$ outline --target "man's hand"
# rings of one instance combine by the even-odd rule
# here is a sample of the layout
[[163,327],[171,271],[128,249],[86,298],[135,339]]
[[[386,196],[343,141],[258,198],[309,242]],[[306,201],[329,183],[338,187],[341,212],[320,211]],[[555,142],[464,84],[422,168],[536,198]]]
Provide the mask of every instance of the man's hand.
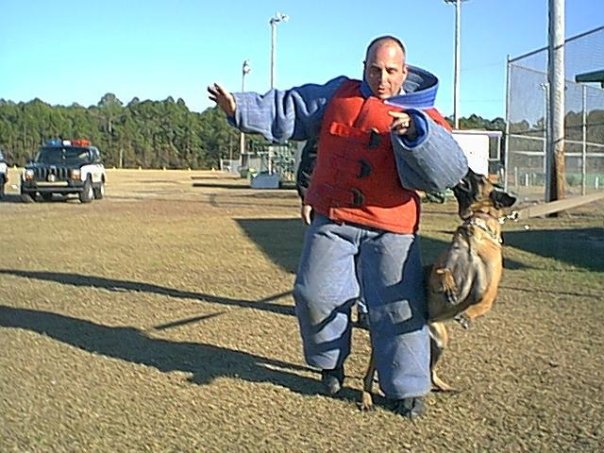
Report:
[[306,225],[310,225],[312,221],[312,206],[306,204],[302,204],[301,209],[301,216],[302,220]]
[[392,123],[390,128],[391,132],[395,133],[399,135],[405,135],[412,140],[416,138],[417,134],[414,122],[412,117],[406,113],[394,111],[390,111],[389,113],[394,119]]
[[208,86],[207,90],[209,94],[209,99],[213,101],[225,112],[227,116],[231,117],[235,115],[236,105],[235,99],[231,93],[225,90],[222,86],[217,83],[213,83],[215,84]]

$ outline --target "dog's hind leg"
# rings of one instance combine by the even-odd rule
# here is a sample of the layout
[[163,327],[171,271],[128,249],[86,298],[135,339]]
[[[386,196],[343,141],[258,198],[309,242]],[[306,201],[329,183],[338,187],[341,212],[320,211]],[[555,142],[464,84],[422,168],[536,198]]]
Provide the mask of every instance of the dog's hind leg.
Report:
[[479,302],[475,304],[470,306],[463,314],[466,318],[472,321],[488,312],[491,308],[496,298],[498,290],[498,281],[493,283],[492,283],[485,293],[483,297]]
[[431,377],[432,381],[433,391],[448,392],[457,392],[458,390],[452,387],[440,379],[434,370],[433,369]]
[[372,391],[373,381],[375,373],[375,363],[374,350],[372,345],[371,351],[370,358],[367,370],[363,380],[363,385],[362,400],[360,404],[360,409],[363,411],[370,411],[374,409],[372,395]]
[[438,377],[435,368],[438,361],[442,355],[448,344],[448,334],[444,323],[438,322],[429,323],[431,356],[430,359],[431,377],[433,390],[445,392],[457,391]]

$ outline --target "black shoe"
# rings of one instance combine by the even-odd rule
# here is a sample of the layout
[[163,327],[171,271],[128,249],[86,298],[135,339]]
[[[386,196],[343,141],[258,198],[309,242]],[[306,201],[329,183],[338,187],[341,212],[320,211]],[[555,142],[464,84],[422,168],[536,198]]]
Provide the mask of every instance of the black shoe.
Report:
[[412,420],[420,417],[426,414],[427,410],[425,403],[422,397],[412,397],[396,400],[391,400],[391,410],[396,413],[404,417]]
[[325,391],[327,395],[332,396],[336,395],[341,389],[343,384],[344,378],[344,369],[342,365],[334,369],[324,370],[321,371],[321,381],[323,385]]
[[368,313],[365,313],[359,312],[357,316],[357,326],[362,329],[367,330],[369,330],[369,318]]

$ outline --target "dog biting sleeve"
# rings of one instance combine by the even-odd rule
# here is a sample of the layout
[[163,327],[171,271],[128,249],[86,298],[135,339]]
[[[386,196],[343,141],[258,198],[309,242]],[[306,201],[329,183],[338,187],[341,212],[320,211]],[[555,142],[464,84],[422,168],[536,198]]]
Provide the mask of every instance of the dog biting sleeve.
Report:
[[409,146],[409,143],[394,135],[392,137],[397,169],[402,186],[408,189],[430,192],[437,192],[452,187],[459,182],[467,172],[468,164],[467,159],[463,151],[449,132],[443,127],[438,125],[427,115],[423,112],[419,112],[423,117],[427,127],[426,138],[414,146]]

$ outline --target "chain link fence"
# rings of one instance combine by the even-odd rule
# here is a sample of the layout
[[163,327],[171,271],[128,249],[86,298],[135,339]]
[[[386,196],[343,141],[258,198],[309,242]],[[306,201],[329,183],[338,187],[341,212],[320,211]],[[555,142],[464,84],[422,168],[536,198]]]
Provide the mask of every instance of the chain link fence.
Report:
[[[604,189],[604,83],[590,84],[576,82],[576,76],[604,71],[604,26],[565,40],[565,186],[568,197]],[[507,61],[508,78],[507,99],[507,126],[504,157],[506,187],[514,191],[524,200],[544,200],[546,177],[546,130],[548,119],[548,106],[549,90],[547,69],[548,49],[544,48]]]
[[220,159],[220,169],[233,175],[238,175],[243,178],[247,177],[251,178],[258,174],[277,174],[281,183],[294,183],[295,179],[296,163],[296,158],[300,148],[292,142],[290,145],[274,145],[268,146],[261,151],[248,152],[243,154],[240,159]]

